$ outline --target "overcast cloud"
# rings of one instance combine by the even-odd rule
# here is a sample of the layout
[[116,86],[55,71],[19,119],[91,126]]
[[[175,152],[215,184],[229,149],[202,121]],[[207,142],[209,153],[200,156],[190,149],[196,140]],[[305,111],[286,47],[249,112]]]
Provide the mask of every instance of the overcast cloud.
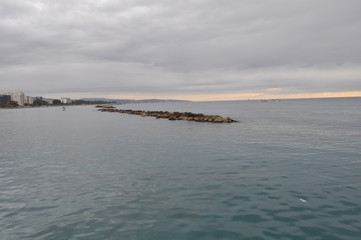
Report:
[[21,90],[30,95],[88,97],[167,97],[172,96],[190,98],[194,95],[266,93],[284,94],[361,91],[361,0],[355,0],[196,0],[184,1],[176,0],[35,0],[0,0],[0,92]]

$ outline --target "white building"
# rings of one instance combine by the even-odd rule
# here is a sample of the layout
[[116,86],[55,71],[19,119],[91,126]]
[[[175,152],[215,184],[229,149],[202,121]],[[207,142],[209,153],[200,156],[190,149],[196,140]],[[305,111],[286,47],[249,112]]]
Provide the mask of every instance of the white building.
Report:
[[33,103],[35,99],[34,97],[26,96],[25,97],[24,103],[27,104],[33,104]]
[[70,98],[62,98],[60,99],[61,103],[66,104],[70,104],[72,102]]
[[25,96],[23,92],[15,92],[11,93],[7,93],[6,95],[10,95],[11,97],[11,101],[13,101],[18,103],[18,105],[23,106],[24,106],[25,100]]

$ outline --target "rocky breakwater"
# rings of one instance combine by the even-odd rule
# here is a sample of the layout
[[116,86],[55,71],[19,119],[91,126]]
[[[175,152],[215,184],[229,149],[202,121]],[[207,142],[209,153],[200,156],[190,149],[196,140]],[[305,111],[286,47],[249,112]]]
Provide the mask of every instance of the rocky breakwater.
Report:
[[162,118],[170,120],[182,120],[199,122],[222,123],[227,123],[238,122],[228,117],[224,117],[217,115],[208,115],[197,113],[185,112],[183,113],[179,112],[157,111],[153,111],[131,110],[126,110],[110,108],[102,108],[98,111],[105,112],[113,112],[130,114],[143,116],[144,117],[155,117],[158,119],[162,119]]

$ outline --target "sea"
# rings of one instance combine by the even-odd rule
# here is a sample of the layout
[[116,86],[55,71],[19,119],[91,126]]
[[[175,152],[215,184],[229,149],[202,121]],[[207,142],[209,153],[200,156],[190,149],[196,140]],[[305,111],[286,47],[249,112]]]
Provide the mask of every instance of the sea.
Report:
[[273,101],[173,102],[115,105],[121,109],[171,111],[216,114],[233,118],[239,122],[221,124],[184,121],[174,121],[116,113],[100,112],[93,106],[81,106],[67,107],[65,111],[60,107],[53,107],[0,110],[0,240],[144,240],[269,240],[357,240],[361,239],[361,98],[336,98],[332,99],[306,99]]

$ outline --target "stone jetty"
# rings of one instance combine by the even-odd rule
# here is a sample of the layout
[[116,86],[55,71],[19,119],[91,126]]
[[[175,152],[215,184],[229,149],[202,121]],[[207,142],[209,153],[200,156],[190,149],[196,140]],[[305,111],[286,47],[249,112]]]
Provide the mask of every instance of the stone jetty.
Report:
[[227,123],[238,122],[228,117],[224,117],[217,115],[207,115],[199,113],[183,112],[179,112],[157,111],[153,111],[131,110],[126,110],[111,108],[102,108],[97,111],[106,112],[108,112],[123,113],[144,116],[142,117],[155,117],[158,119],[162,119],[162,118],[170,120],[181,120],[201,122],[220,123]]

